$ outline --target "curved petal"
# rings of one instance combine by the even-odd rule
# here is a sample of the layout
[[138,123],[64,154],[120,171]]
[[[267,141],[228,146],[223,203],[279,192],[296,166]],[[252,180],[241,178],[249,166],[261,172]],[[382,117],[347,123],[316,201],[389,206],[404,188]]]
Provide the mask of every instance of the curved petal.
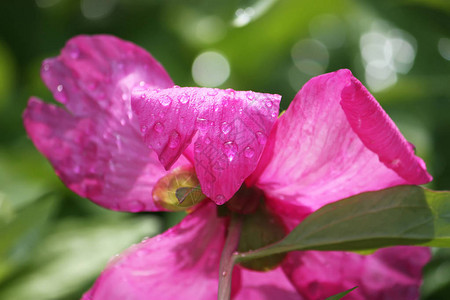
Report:
[[240,268],[241,272],[241,288],[234,298],[232,297],[233,300],[270,300],[274,299],[293,300],[299,300],[303,299],[290,282],[280,267],[267,272],[262,272],[252,271],[238,266],[234,268]]
[[352,75],[348,69],[312,78],[298,93],[288,109],[279,119],[274,127],[253,179],[259,187],[272,197],[292,204],[308,207],[314,210],[328,203],[363,192],[381,189],[402,184],[427,183],[431,178],[425,168],[423,161],[412,153],[412,149],[386,114],[370,95]]
[[280,96],[276,95],[202,88],[179,88],[165,89],[159,91],[135,88],[132,95],[132,106],[139,119],[146,144],[157,152],[160,160],[166,167],[170,167],[187,148],[197,131],[199,133],[194,144],[194,163],[197,175],[201,184],[203,193],[218,204],[222,204],[232,197],[242,184],[245,178],[253,172],[267,140],[268,135],[278,115]]
[[283,265],[283,269],[301,294],[306,299],[322,299],[357,286],[359,287],[347,295],[345,299],[356,299],[360,300],[369,299],[403,299],[407,300],[419,298],[419,289],[422,281],[421,276],[422,269],[431,257],[429,248],[419,247],[402,247],[397,247],[381,249],[373,254],[365,256],[347,252],[324,252],[318,251],[290,252]]
[[[45,103],[35,98],[31,98],[24,113],[24,121],[25,129],[39,151],[48,158],[61,180],[74,192],[93,201],[101,206],[115,210],[129,211],[133,212],[163,210],[153,202],[152,191],[154,184],[167,173],[157,159],[156,154],[146,147],[138,133],[112,119],[104,118],[76,117],[59,107]],[[180,159],[179,164],[190,164],[184,159]]]
[[173,86],[173,82],[160,64],[148,53],[143,49],[131,43],[112,36],[104,35],[85,36],[81,35],[69,40],[58,57],[47,59],[42,63],[41,76],[47,86],[52,92],[56,100],[64,104],[70,112],[78,116],[96,114],[101,110],[122,122],[128,121],[131,115],[130,100],[130,94],[133,87],[141,85],[153,88],[167,88]]
[[124,300],[165,299],[169,300],[186,299],[217,299],[220,254],[225,240],[225,219],[217,218],[215,204],[208,203],[186,217],[181,223],[158,236],[144,241],[132,247],[111,262],[102,273],[93,286],[84,296],[83,300]]
[[26,131],[38,149],[49,159],[62,181],[75,192],[107,208],[134,212],[143,210],[152,211],[161,209],[153,203],[151,197],[152,187],[156,181],[167,173],[160,165],[155,155],[143,143],[138,124],[131,111],[130,99],[131,89],[138,84],[164,88],[173,86],[171,79],[157,61],[142,49],[133,44],[111,36],[99,35],[97,36],[79,36],[72,39],[67,43],[58,57],[45,60],[42,66],[41,76],[58,101],[64,103],[68,111],[52,105],[45,104],[35,98],[31,98],[24,115],[24,120]]

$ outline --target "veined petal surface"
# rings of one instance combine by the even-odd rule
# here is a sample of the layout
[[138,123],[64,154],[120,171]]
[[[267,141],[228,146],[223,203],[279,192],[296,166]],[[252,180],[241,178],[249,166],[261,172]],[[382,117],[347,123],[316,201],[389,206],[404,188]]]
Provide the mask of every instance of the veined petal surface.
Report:
[[186,149],[194,138],[194,165],[204,194],[218,204],[222,204],[232,197],[235,192],[239,189],[243,182],[254,170],[266,143],[270,131],[278,115],[279,103],[281,97],[277,95],[204,88],[176,88],[157,90],[135,88],[132,97],[132,107],[139,120],[146,144],[156,151],[160,160],[168,169]]
[[160,235],[142,242],[132,247],[108,264],[91,289],[83,296],[82,300],[144,300],[151,299],[182,300],[186,299],[215,300],[217,296],[220,257],[225,239],[225,219],[216,217],[216,207],[213,203],[209,202],[188,216],[179,224]]
[[422,268],[429,260],[431,256],[429,248],[421,247],[400,246],[396,247],[380,249],[373,254],[365,256],[347,252],[307,251],[297,251],[289,253],[287,258],[283,264],[283,269],[304,299],[313,300],[321,300],[354,287],[359,287],[344,297],[349,300],[382,299],[410,300],[419,298],[419,289],[422,282]]
[[[26,131],[36,146],[49,160],[64,183],[76,193],[110,209],[135,212],[161,210],[153,202],[151,194],[153,186],[159,178],[167,173],[160,164],[155,154],[143,143],[137,120],[132,114],[130,102],[131,88],[142,85],[152,87],[164,88],[173,86],[171,79],[157,61],[141,48],[112,36],[98,35],[100,36],[78,36],[68,42],[58,57],[45,60],[42,66],[41,76],[58,101],[64,104],[67,109],[44,103],[36,98],[31,98],[23,117]],[[189,163],[184,159],[180,159],[180,164]]]
[[[428,182],[432,178],[426,171],[423,161],[412,153],[412,149],[387,115],[364,88],[359,84],[348,69],[312,78],[298,93],[288,109],[278,120],[274,127],[255,174],[257,186],[264,190],[270,197],[280,200],[280,207],[284,203],[317,209],[325,204],[363,192],[381,189],[402,184],[415,184]],[[358,119],[367,119],[358,125]]]

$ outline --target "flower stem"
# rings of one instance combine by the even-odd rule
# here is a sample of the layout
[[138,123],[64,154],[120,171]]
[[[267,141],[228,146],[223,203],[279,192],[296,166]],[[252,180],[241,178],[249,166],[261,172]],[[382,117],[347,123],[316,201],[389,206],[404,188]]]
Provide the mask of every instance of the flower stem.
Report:
[[229,226],[227,235],[221,257],[219,271],[219,281],[218,300],[230,300],[232,278],[232,273],[234,265],[234,258],[233,254],[236,250],[238,246],[240,237],[242,222],[242,216],[232,213]]

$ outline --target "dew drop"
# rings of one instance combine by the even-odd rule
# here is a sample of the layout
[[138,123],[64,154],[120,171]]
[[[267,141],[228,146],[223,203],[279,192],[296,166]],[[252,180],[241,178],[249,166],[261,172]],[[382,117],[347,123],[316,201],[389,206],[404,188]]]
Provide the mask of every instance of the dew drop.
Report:
[[227,93],[233,96],[235,95],[235,91],[233,89],[229,88],[225,90],[226,92]]
[[221,125],[221,130],[223,134],[228,134],[231,130],[231,125],[227,122],[223,122]]
[[123,126],[127,125],[126,124],[126,120],[122,118],[120,121],[120,124]]
[[198,128],[202,133],[206,133],[206,132],[208,129],[209,124],[208,120],[207,120],[203,118],[197,118]]
[[143,93],[142,95],[141,93],[141,99],[145,99],[146,97],[147,96]]
[[252,91],[248,91],[246,94],[248,100],[253,101],[255,98],[255,93]]
[[262,145],[266,144],[267,140],[267,138],[264,133],[263,133],[259,131],[255,133],[257,134],[256,135],[258,143]]
[[145,81],[140,81],[139,84],[142,88],[145,84]]
[[273,106],[273,102],[270,100],[266,100],[265,105],[269,108],[271,108]]
[[80,49],[79,51],[78,47],[74,46],[69,50],[69,54],[72,59],[78,59],[80,55]]
[[153,127],[154,130],[159,133],[163,131],[164,129],[164,125],[162,123],[158,122],[157,121]]
[[50,69],[50,65],[47,63],[46,62],[43,66],[43,70],[46,71],[48,71]]
[[272,118],[276,118],[278,116],[277,112],[274,112],[271,114]]
[[61,84],[57,86],[57,90],[58,92],[62,92],[63,90],[63,84],[62,86]]
[[170,105],[172,101],[172,100],[169,96],[165,95],[161,97],[160,96],[159,100],[161,104],[161,105],[166,106]]
[[247,158],[252,158],[254,156],[255,152],[252,148],[248,146],[248,147],[245,148],[244,152],[244,156]]
[[169,138],[169,148],[171,148],[173,149],[179,146],[180,142],[180,134],[176,131],[174,130],[171,134]]
[[197,141],[194,145],[194,150],[196,153],[200,153],[202,149],[201,144],[198,142]]
[[215,89],[211,89],[206,93],[210,96],[216,96],[218,93],[219,92]]
[[184,104],[188,103],[190,99],[189,100],[189,95],[185,93],[186,94],[182,94],[178,99],[180,103]]
[[[219,203],[221,204],[222,203],[225,201],[225,197],[221,194],[219,194],[217,195],[215,200]],[[228,273],[224,272],[222,274],[223,276],[227,276],[225,275]]]
[[238,149],[237,148],[236,144],[231,141],[224,143],[224,152],[230,162],[234,159]]

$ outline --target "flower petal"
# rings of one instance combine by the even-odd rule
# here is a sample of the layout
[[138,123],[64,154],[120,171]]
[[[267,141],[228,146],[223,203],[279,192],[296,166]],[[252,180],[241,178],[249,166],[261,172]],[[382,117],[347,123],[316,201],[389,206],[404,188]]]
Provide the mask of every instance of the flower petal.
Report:
[[117,300],[162,299],[172,300],[181,299],[217,299],[220,254],[225,240],[225,219],[217,218],[215,205],[210,202],[186,217],[181,223],[159,236],[146,240],[130,248],[109,264],[97,280],[91,290],[84,295],[83,300]]
[[130,94],[133,87],[143,85],[154,88],[167,88],[173,86],[173,82],[163,68],[151,55],[141,48],[131,43],[112,36],[104,35],[85,36],[81,35],[69,40],[58,57],[45,60],[42,65],[41,72],[42,78],[57,100],[65,105],[69,111],[78,116],[89,114],[95,114],[102,110],[120,120],[127,121],[131,115],[130,102]]
[[280,266],[276,269],[266,272],[260,272],[248,270],[238,266],[234,268],[241,268],[241,288],[235,297],[231,298],[234,300],[270,300],[274,299],[293,300],[299,300],[303,299],[289,280],[284,273]]
[[134,212],[143,210],[152,211],[161,209],[152,202],[151,194],[154,183],[167,173],[160,165],[155,155],[145,145],[140,134],[137,120],[133,117],[130,102],[131,89],[139,84],[162,88],[174,86],[171,79],[157,61],[142,49],[133,44],[111,36],[100,35],[96,36],[79,36],[70,40],[63,49],[60,56],[45,60],[42,66],[41,76],[58,101],[64,103],[68,111],[52,105],[45,104],[35,98],[31,99],[24,114],[25,128],[38,149],[49,159],[62,181],[75,192],[107,208]]
[[[163,210],[153,202],[152,191],[154,184],[167,173],[157,159],[156,154],[146,147],[137,132],[130,130],[130,126],[123,126],[114,119],[102,117],[101,113],[97,119],[89,117],[76,117],[59,107],[45,103],[35,98],[31,98],[24,113],[24,123],[26,131],[40,152],[49,159],[59,177],[69,188],[78,194],[91,200],[101,206],[115,210],[129,211],[133,212]],[[184,159],[180,159],[179,164],[190,164]]]
[[[267,145],[254,176],[257,186],[274,198],[297,205],[309,207],[314,210],[328,203],[363,192],[381,189],[402,184],[427,183],[431,178],[426,171],[423,161],[412,153],[412,149],[387,115],[363,87],[358,83],[349,70],[341,70],[311,79],[298,93],[288,109],[280,118],[273,129]],[[359,128],[357,123],[366,118]]]
[[282,268],[305,299],[323,299],[357,286],[359,287],[347,295],[344,299],[403,299],[407,300],[419,298],[419,288],[422,281],[421,276],[422,269],[431,257],[429,248],[419,247],[407,247],[406,246],[381,249],[373,254],[365,256],[347,252],[324,252],[320,251],[290,252]]
[[251,174],[256,167],[259,158],[266,143],[268,135],[278,115],[280,96],[276,95],[202,88],[174,88],[157,91],[137,88],[133,91],[132,98],[133,110],[138,116],[146,144],[157,152],[160,160],[168,169],[185,150],[198,131],[194,146],[194,163],[203,193],[218,204],[222,204],[232,197],[242,184],[245,178]]

